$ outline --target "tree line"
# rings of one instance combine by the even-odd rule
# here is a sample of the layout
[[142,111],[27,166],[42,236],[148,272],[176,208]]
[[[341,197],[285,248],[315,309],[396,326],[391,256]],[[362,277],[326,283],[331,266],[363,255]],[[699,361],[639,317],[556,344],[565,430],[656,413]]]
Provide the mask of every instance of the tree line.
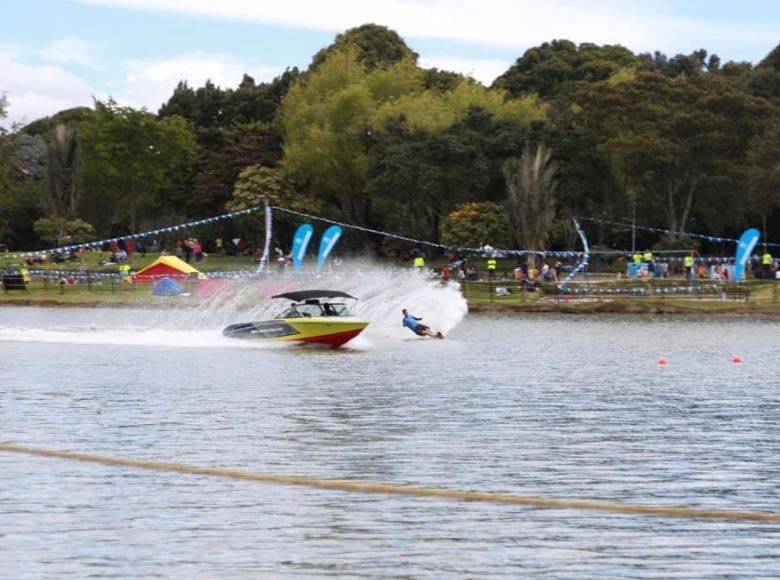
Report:
[[[689,55],[635,54],[625,48],[557,40],[529,49],[489,87],[456,73],[419,67],[417,56],[394,31],[372,24],[348,30],[315,56],[305,72],[292,68],[269,83],[258,83],[247,74],[236,88],[220,88],[209,82],[195,89],[182,80],[156,114],[107,100],[85,107],[66,110],[0,135],[0,243],[16,250],[132,233],[262,204],[263,200],[339,220],[450,245],[556,249],[575,247],[575,235],[569,223],[573,214],[735,237],[748,225],[757,225],[770,238],[780,224],[780,44],[759,63],[725,62],[701,49]],[[200,236],[260,238],[262,220],[247,218],[234,223],[220,223]],[[598,246],[627,248],[627,233],[604,227],[590,233]],[[397,243],[353,234],[346,243],[386,253],[403,249]],[[689,240],[640,234],[640,244],[662,248],[690,246]],[[280,217],[279,245],[285,245],[295,224]],[[5,116],[8,102],[1,98],[0,117]]]

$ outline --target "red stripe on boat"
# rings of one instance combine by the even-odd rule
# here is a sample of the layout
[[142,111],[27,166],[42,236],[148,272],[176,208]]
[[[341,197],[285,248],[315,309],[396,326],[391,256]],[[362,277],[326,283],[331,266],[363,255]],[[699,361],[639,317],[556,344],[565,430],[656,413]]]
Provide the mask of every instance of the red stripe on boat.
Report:
[[363,329],[361,328],[337,333],[312,337],[293,339],[298,342],[313,342],[325,344],[335,347],[339,347],[361,333]]

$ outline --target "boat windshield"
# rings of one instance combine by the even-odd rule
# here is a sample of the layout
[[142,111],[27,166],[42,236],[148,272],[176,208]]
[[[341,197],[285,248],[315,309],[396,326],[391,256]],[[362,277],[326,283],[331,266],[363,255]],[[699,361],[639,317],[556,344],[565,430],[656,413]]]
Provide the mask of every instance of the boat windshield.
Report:
[[293,305],[286,309],[275,318],[280,319],[287,318],[314,317],[347,317],[351,315],[345,304],[339,303],[304,303],[302,304]]

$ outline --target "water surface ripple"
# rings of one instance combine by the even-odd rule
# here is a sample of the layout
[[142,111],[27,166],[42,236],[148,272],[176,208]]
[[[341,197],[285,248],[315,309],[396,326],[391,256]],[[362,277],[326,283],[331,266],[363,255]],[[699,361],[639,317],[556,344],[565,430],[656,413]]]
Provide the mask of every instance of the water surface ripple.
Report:
[[[28,445],[243,470],[554,497],[756,511],[780,512],[778,323],[765,321],[587,317],[468,317],[443,341],[417,339],[399,329],[374,335],[351,350],[235,348],[213,328],[170,330],[165,339],[143,340],[153,329],[139,325],[128,334],[109,313],[93,318],[83,310],[1,309],[0,439]],[[776,577],[780,575],[780,528],[770,523],[689,520],[353,493],[125,469],[0,453],[0,554],[5,578],[52,578],[72,576],[239,578],[244,577],[528,577]],[[84,342],[85,332],[107,339]],[[730,362],[734,353],[744,357],[743,365]]]

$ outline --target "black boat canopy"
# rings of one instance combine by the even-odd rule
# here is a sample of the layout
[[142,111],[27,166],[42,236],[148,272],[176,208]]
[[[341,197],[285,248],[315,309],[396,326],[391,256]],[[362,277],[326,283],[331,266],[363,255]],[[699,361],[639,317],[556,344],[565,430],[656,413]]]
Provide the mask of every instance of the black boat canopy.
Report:
[[356,298],[344,292],[331,290],[301,290],[303,291],[290,292],[279,294],[271,297],[274,298],[283,298],[298,302],[316,298],[347,298],[357,300]]

